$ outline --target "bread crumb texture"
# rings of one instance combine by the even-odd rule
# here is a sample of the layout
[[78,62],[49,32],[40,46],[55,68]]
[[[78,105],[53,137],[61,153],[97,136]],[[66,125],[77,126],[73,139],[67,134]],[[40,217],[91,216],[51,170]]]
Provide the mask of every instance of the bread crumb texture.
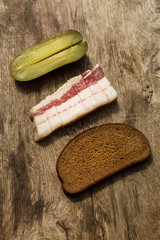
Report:
[[60,179],[62,183],[63,190],[71,194],[77,193],[84,190],[90,186],[121,170],[131,165],[142,161],[149,157],[151,151],[149,143],[145,136],[141,132],[130,126],[123,124],[106,124],[96,127],[92,128],[80,134],[70,141],[63,150],[60,155],[57,162],[57,172]]

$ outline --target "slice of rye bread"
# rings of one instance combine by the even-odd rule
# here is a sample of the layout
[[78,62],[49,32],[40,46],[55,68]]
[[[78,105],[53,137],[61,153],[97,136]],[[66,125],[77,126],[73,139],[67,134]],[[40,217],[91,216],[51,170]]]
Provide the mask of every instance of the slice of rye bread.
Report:
[[141,132],[134,128],[124,124],[107,124],[95,127],[92,128],[83,132],[70,141],[62,151],[57,161],[57,172],[62,185],[64,191],[70,194],[74,194],[82,191],[96,183],[117,172],[131,165],[135,164],[144,160],[151,154],[151,150],[149,142],[146,138]]

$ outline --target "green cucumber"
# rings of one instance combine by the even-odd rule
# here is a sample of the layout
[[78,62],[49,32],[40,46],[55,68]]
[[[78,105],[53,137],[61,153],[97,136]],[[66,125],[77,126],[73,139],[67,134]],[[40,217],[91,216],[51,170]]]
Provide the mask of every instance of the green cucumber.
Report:
[[58,35],[53,37],[48,40],[36,45],[33,47],[25,51],[21,54],[14,58],[10,63],[9,69],[11,74],[13,78],[19,81],[27,81],[32,80],[45,74],[62,66],[73,62],[78,60],[84,56],[88,49],[87,41],[83,41],[83,36],[77,31],[73,30],[69,30]]

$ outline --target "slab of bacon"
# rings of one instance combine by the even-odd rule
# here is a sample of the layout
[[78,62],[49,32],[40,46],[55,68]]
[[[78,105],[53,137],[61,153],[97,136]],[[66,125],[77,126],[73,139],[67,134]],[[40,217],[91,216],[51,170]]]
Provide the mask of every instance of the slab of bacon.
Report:
[[36,131],[36,135],[35,141],[38,141],[46,137],[50,134],[57,129],[66,125],[80,118],[89,113],[97,108],[112,102],[117,98],[117,94],[114,88],[112,87],[110,82],[108,81],[99,65],[96,65],[92,71],[88,70],[80,75],[70,79],[55,92],[51,95],[47,96],[45,100],[42,101],[31,109],[30,116],[33,121],[35,125]]

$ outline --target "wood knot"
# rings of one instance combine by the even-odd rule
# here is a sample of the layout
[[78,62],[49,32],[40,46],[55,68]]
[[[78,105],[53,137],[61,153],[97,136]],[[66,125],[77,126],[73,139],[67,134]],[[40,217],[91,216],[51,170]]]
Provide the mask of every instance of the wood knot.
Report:
[[155,9],[156,14],[157,13],[160,13],[160,7],[159,7]]
[[153,95],[153,91],[152,87],[147,84],[142,90],[142,92],[146,101],[148,102],[152,102],[151,101]]

